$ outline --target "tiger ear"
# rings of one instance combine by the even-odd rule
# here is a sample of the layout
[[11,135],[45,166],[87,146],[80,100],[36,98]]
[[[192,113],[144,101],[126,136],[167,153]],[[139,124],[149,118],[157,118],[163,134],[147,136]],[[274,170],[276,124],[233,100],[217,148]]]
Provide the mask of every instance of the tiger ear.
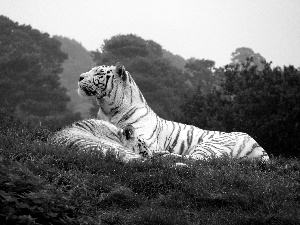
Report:
[[123,134],[126,138],[126,140],[129,140],[134,139],[135,135],[134,128],[132,125],[126,125],[123,130]]
[[126,71],[124,65],[122,65],[122,64],[118,62],[116,65],[117,74],[121,77],[123,81],[126,81],[127,80],[127,76]]

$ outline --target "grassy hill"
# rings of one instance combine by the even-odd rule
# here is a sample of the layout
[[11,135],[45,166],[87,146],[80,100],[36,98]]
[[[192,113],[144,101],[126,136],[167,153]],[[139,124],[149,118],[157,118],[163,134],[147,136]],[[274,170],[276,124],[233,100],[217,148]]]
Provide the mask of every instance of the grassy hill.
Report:
[[[0,146],[0,197],[1,201],[0,216],[1,224],[120,224],[153,225],[162,224],[166,225],[197,224],[300,224],[300,161],[296,159],[275,158],[268,164],[238,160],[218,159],[207,161],[192,161],[180,159],[156,157],[145,162],[133,162],[126,164],[115,159],[111,155],[104,157],[98,152],[84,153],[62,148],[55,148],[48,145],[45,141],[50,132],[27,121],[1,113]],[[185,162],[189,166],[175,167],[177,161]]]

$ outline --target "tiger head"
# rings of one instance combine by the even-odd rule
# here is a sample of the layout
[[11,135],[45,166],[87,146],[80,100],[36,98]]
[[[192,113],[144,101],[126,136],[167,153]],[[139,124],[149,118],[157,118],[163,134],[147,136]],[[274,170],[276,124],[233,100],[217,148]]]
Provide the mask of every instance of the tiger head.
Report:
[[106,65],[98,66],[93,68],[89,71],[80,75],[78,85],[78,91],[79,95],[84,96],[95,96],[103,112],[107,114],[114,114],[113,110],[117,111],[121,109],[127,109],[132,102],[136,102],[140,101],[145,102],[145,100],[131,76],[128,71],[126,71],[124,66],[118,63],[117,62],[116,66],[104,66]]
[[126,80],[126,73],[122,66],[116,65],[118,66],[107,66],[103,65],[103,66],[94,67],[89,71],[80,75],[79,80],[78,87],[79,85],[79,94],[82,95],[91,96],[95,96],[100,99],[106,96],[110,96],[112,92],[114,87],[114,82],[115,84],[118,79],[121,80]]
[[126,125],[122,130],[121,128],[119,132],[119,136],[121,137],[122,144],[127,148],[132,149],[134,153],[139,154],[142,158],[146,158],[150,157],[151,154],[149,148],[141,137],[139,137],[136,135],[134,127],[131,125]]

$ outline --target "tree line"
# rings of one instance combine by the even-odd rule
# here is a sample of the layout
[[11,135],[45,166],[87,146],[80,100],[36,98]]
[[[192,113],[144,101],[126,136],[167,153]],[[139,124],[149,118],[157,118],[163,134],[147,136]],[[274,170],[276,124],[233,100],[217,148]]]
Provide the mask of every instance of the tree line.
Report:
[[213,88],[210,93],[203,95],[201,91],[197,92],[190,97],[186,98],[181,107],[184,116],[183,120],[187,123],[193,124],[203,129],[218,130],[229,132],[236,131],[246,132],[256,139],[261,146],[266,149],[268,153],[276,155],[295,156],[300,156],[300,72],[292,66],[281,68],[279,67],[271,68],[271,63],[264,62],[262,69],[253,64],[253,60],[249,58],[244,63],[225,66],[223,70],[223,79],[220,84],[220,88]]
[[[256,139],[269,154],[291,156],[300,156],[300,72],[294,66],[278,67],[272,67],[270,62],[266,62],[265,58],[251,49],[245,47],[236,49],[232,55],[231,64],[216,69],[214,60],[192,58],[186,60],[163,49],[161,45],[151,40],[146,40],[136,35],[117,35],[105,40],[101,48],[88,53],[82,46],[78,46],[74,40],[70,40],[60,37],[53,38],[48,35],[25,25],[20,25],[6,17],[0,15],[0,95],[0,102],[2,110],[14,115],[33,119],[43,126],[55,130],[83,117],[74,109],[85,107],[84,102],[74,103],[77,94],[74,90],[79,74],[89,69],[82,67],[86,64],[91,64],[90,55],[95,65],[122,63],[131,74],[151,107],[157,114],[165,119],[191,124],[203,129],[231,132],[236,131],[248,133]],[[98,108],[96,104],[90,110],[90,117],[95,117]],[[84,106],[75,106],[82,103]],[[86,63],[82,63],[83,58]]]
[[35,120],[37,124],[42,124],[52,129],[56,129],[73,121],[80,118],[80,114],[71,112],[67,107],[67,104],[70,99],[66,94],[66,89],[60,86],[58,74],[62,73],[62,64],[68,56],[60,50],[60,42],[50,37],[47,33],[43,33],[26,25],[20,25],[6,17],[0,15],[0,77],[0,104],[2,109],[14,114]]

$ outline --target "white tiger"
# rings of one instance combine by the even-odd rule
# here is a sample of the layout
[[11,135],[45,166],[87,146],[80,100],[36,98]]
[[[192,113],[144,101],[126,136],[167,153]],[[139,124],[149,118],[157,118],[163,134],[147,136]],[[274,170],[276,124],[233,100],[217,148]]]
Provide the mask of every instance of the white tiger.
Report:
[[265,160],[269,160],[267,153],[258,144],[253,138],[246,134],[237,132],[229,133],[205,130],[193,126],[165,120],[159,117],[148,105],[141,92],[128,71],[126,71],[123,65],[119,64],[115,66],[106,66],[104,65],[92,68],[89,72],[84,73],[80,75],[78,93],[83,96],[95,96],[100,107],[98,115],[100,118],[109,121],[118,127],[122,127],[126,124],[131,124],[134,128],[138,136],[142,137],[149,149],[150,157],[153,153],[166,152],[177,155],[186,156],[194,158],[202,158],[214,156],[217,157],[227,155],[233,158],[239,158],[243,157],[250,158],[255,158]]
[[102,151],[105,156],[109,151],[115,154],[117,158],[118,158],[124,161],[127,161],[135,159],[143,159],[148,150],[144,142],[135,135],[134,128],[130,125],[126,125],[124,129],[118,128],[112,124],[106,121],[93,119],[89,119],[76,122],[69,126],[55,133],[49,138],[49,142],[54,145],[67,147],[76,149],[82,151],[97,150]]

